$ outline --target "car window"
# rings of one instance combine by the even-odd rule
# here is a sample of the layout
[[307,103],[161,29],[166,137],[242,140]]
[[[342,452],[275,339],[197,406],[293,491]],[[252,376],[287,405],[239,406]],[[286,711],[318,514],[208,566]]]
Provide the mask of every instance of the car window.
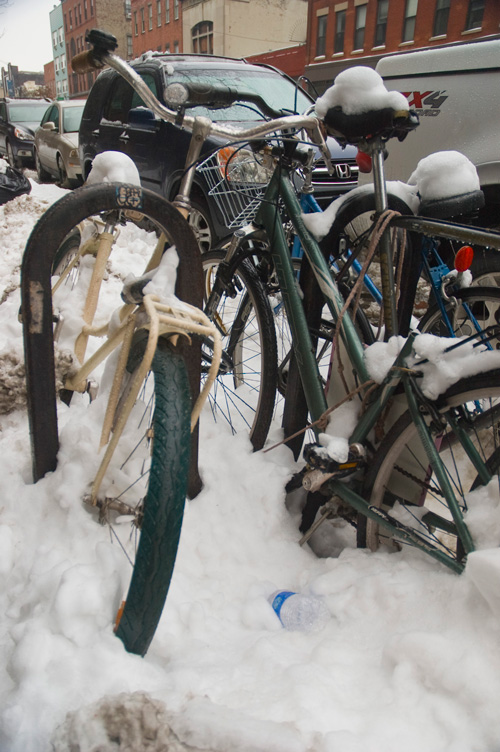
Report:
[[[116,81],[113,87],[110,99],[104,110],[103,115],[106,120],[124,124],[128,122],[128,115],[130,110],[137,107],[146,105],[141,98],[124,79],[120,77]],[[152,92],[156,95],[157,93],[156,83],[152,75],[146,73],[141,76]]]
[[[192,68],[185,70],[176,69],[172,65],[173,71],[167,68],[166,83],[190,81],[237,88],[257,94],[262,97],[272,109],[285,114],[302,113],[311,105],[311,99],[298,87],[294,83],[271,70],[263,68],[255,70],[251,68],[239,70],[222,69],[206,70]],[[224,121],[250,121],[263,119],[263,115],[255,105],[241,104],[236,104],[231,107],[219,110],[208,110],[202,106],[189,109],[189,115],[204,115],[217,122]]]
[[41,126],[48,122],[53,122],[57,130],[59,126],[59,115],[57,106],[53,104],[53,106],[49,108],[42,119]]
[[84,105],[79,106],[63,108],[63,118],[64,132],[68,133],[73,132],[78,132],[80,124],[84,107]]
[[4,103],[0,103],[0,119],[4,120],[5,122],[6,118],[6,106]]
[[41,120],[47,108],[47,102],[38,102],[34,101],[33,104],[23,105],[13,103],[9,104],[9,113],[11,122],[17,123],[30,122],[40,123]]

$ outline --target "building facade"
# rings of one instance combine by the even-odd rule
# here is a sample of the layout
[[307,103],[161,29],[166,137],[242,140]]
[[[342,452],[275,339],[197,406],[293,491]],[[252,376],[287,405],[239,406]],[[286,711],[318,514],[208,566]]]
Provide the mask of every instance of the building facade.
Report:
[[182,0],[183,26],[183,47],[185,52],[205,52],[239,58],[266,52],[305,42],[307,27],[307,0]]
[[475,40],[500,33],[500,0],[343,0],[309,0],[308,27],[305,74],[321,93],[331,84],[337,73],[352,65],[364,65],[375,67],[379,59],[387,54]]
[[131,0],[61,0],[66,48],[66,55],[69,73],[69,98],[79,98],[87,95],[96,77],[96,72],[77,75],[71,71],[71,59],[81,52],[87,49],[85,38],[87,31],[93,28],[97,28],[108,31],[116,37],[118,42],[117,54],[129,60],[133,55],[132,44],[131,7]]
[[[62,5],[59,4],[49,13],[52,42],[54,83],[55,89],[55,98],[62,99],[67,99],[69,95],[68,72],[66,50],[66,45]],[[50,85],[46,73],[45,78],[46,86]]]
[[148,51],[177,52],[182,52],[182,6],[180,0],[131,0],[132,28],[132,44],[134,58]]

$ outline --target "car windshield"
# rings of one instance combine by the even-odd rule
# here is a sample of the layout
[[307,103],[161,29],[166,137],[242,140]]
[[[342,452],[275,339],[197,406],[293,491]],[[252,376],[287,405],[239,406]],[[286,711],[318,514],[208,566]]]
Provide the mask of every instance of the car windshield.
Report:
[[[253,69],[249,67],[242,66],[237,70],[226,69],[204,70],[192,68],[184,70],[166,67],[166,84],[185,81],[239,89],[257,94],[274,110],[283,114],[291,114],[302,113],[311,105],[311,99],[298,87],[288,79],[271,70],[263,68]],[[242,122],[262,120],[263,116],[257,105],[236,103],[230,107],[217,110],[209,110],[203,107],[189,108],[189,114],[194,116],[201,115],[208,117],[215,122],[226,121],[238,121]]]
[[64,132],[68,133],[71,132],[78,132],[82,116],[84,105],[64,108],[63,113],[63,122]]
[[11,122],[18,123],[39,123],[47,109],[47,101],[39,102],[34,101],[33,104],[9,104],[9,113]]

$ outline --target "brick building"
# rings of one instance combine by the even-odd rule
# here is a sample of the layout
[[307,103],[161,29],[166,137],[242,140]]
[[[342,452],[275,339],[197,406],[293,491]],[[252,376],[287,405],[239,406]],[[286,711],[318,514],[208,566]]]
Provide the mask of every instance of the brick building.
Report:
[[182,52],[182,5],[180,0],[131,0],[132,30],[132,39],[133,55],[138,56],[150,50],[157,51]]
[[364,65],[375,67],[379,59],[387,54],[453,43],[471,41],[500,33],[500,0],[343,0],[309,0],[308,26],[305,75],[313,82],[321,94],[340,71],[352,65]]
[[93,72],[81,75],[77,75],[71,71],[71,59],[79,53],[87,49],[85,38],[86,33],[89,29],[96,28],[108,31],[116,37],[118,42],[118,53],[125,58],[132,58],[131,7],[130,0],[62,0],[62,8],[64,23],[64,29],[69,76],[69,98],[85,97],[90,89],[97,74]]

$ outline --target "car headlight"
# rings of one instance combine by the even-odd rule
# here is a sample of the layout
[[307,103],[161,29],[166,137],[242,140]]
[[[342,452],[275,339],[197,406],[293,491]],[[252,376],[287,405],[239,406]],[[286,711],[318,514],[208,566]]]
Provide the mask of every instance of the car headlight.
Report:
[[272,168],[257,161],[256,156],[251,149],[243,148],[237,149],[229,146],[221,149],[217,152],[217,160],[219,168],[223,177],[231,183],[236,184],[255,184],[264,185],[268,183],[272,173]]
[[79,149],[75,148],[71,150],[69,156],[70,159],[78,159],[78,150]]
[[22,140],[29,141],[33,141],[33,136],[21,128],[15,127],[14,130],[14,134],[17,139]]

